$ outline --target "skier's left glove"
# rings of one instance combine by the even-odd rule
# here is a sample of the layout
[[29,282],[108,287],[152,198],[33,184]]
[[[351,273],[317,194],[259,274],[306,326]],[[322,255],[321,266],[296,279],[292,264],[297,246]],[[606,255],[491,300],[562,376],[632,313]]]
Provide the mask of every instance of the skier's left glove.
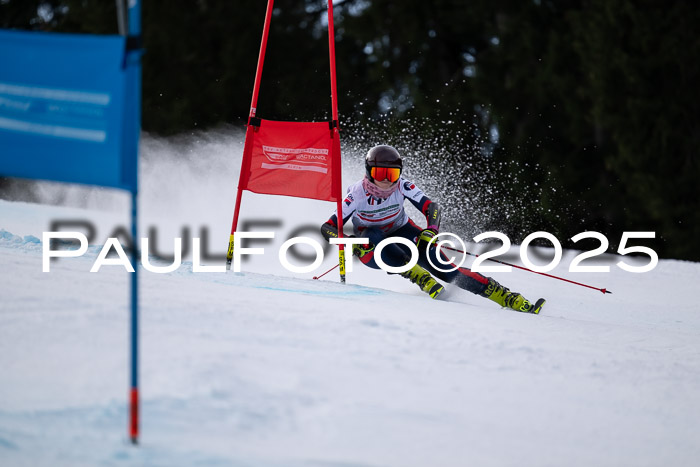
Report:
[[421,231],[418,237],[417,241],[417,245],[419,248],[425,248],[430,242],[438,233],[437,227],[433,226],[429,226],[429,227]]

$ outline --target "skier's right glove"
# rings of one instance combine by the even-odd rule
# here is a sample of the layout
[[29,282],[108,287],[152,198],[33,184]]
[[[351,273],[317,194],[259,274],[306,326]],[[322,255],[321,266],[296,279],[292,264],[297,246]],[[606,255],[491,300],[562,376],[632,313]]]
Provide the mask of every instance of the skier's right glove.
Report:
[[370,243],[369,243],[363,245],[357,244],[353,244],[353,255],[358,256],[356,257],[361,258],[368,254],[372,253],[375,247],[376,246]]

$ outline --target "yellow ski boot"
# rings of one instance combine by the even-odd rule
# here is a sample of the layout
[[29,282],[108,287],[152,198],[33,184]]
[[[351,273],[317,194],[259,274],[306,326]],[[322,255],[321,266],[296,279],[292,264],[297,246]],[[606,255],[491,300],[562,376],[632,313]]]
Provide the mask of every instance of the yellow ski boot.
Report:
[[531,303],[520,294],[516,292],[512,292],[507,288],[501,285],[493,279],[490,279],[486,289],[482,295],[486,297],[503,307],[512,309],[516,311],[528,313],[539,314],[540,311],[545,302],[545,300],[541,298],[534,304]]
[[417,284],[425,292],[429,294],[431,298],[436,299],[444,291],[444,287],[433,278],[430,273],[420,266],[416,264],[414,267],[400,275],[408,279],[412,282]]

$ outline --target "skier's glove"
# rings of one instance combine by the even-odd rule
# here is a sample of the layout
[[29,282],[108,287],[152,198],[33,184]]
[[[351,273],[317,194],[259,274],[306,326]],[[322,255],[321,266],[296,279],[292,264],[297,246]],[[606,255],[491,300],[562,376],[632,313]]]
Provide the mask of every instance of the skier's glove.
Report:
[[353,244],[353,255],[358,256],[356,257],[361,258],[368,254],[369,254],[374,250],[375,246],[375,245],[374,245],[370,243],[362,245],[358,244]]
[[422,230],[418,237],[417,241],[417,245],[419,249],[428,247],[427,246],[430,242],[438,233],[436,227],[430,227]]

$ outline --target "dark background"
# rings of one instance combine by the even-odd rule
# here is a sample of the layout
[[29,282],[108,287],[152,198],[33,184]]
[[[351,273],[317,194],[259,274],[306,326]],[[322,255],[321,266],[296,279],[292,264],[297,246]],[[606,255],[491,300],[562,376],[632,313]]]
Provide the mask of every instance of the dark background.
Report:
[[[700,8],[695,1],[613,0],[564,1],[530,0],[348,0],[335,2],[337,70],[341,124],[345,140],[359,145],[387,142],[423,161],[439,177],[449,173],[449,189],[470,196],[488,183],[489,192],[469,208],[505,214],[499,226],[515,242],[534,230],[546,229],[563,240],[585,230],[599,230],[610,239],[613,252],[623,231],[656,231],[656,240],[645,243],[666,258],[700,260],[700,163],[697,150],[700,146]],[[241,125],[248,113],[266,6],[265,0],[218,1],[144,0],[142,5],[145,54],[143,58],[143,129],[151,134],[172,135],[210,128],[224,123]],[[330,118],[328,50],[324,0],[276,0],[257,114],[267,119],[321,120]],[[108,0],[0,0],[0,27],[51,31],[117,34],[116,2]],[[447,202],[447,215],[454,215],[457,203]]]

